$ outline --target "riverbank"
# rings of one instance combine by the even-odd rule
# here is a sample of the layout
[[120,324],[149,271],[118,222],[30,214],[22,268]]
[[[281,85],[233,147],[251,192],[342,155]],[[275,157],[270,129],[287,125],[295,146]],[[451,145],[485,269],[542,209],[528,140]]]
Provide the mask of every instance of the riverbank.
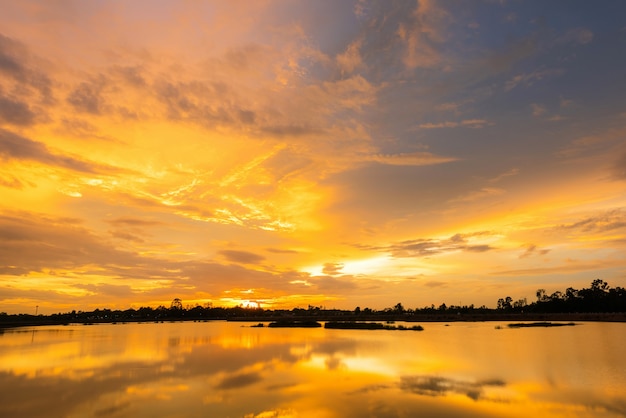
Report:
[[517,322],[626,322],[626,313],[508,313],[470,314],[388,314],[356,315],[351,312],[341,313],[332,315],[281,315],[226,317],[200,317],[186,316],[175,318],[110,320],[101,318],[89,320],[52,320],[46,317],[32,317],[19,320],[12,320],[0,321],[0,329],[20,327],[83,324],[91,325],[96,324],[167,322],[202,322],[220,320],[239,322],[249,322],[266,323],[290,321],[311,321],[330,322],[334,321],[349,322],[388,321],[413,322]]
[[354,315],[349,311],[344,315],[311,315],[289,316],[270,316],[235,317],[226,319],[230,321],[253,322],[272,322],[289,320],[308,321],[320,321],[324,322],[335,321],[357,321],[361,322],[372,321],[431,322],[546,322],[626,322],[626,313],[492,313],[482,314],[478,313],[466,314],[388,314]]

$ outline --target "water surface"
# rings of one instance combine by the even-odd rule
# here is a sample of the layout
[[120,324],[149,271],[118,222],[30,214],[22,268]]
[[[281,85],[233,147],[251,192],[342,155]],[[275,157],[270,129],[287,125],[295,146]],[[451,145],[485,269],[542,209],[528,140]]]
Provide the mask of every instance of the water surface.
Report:
[[7,329],[0,334],[0,416],[53,417],[445,417],[626,417],[626,323],[583,323],[575,327],[496,329],[499,323],[424,323],[425,332],[272,328],[252,328],[250,323],[209,322],[79,325]]

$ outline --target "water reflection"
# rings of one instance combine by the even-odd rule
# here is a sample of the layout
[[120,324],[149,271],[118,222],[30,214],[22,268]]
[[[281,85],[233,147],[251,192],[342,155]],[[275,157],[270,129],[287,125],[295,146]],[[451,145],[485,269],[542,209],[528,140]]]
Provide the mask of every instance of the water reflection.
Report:
[[377,331],[308,329],[277,329],[242,327],[240,323],[213,322],[49,327],[6,330],[0,338],[0,416],[57,417],[337,417],[470,416],[526,416],[626,417],[626,361],[621,351],[626,341],[626,324],[594,324],[548,329],[495,330],[494,324],[429,324],[423,333]]
[[400,380],[400,388],[407,391],[421,395],[438,396],[454,393],[464,394],[471,399],[476,401],[480,399],[488,399],[484,393],[484,389],[491,387],[503,387],[506,385],[504,381],[498,380],[472,382],[455,380],[453,379],[435,376],[402,376]]

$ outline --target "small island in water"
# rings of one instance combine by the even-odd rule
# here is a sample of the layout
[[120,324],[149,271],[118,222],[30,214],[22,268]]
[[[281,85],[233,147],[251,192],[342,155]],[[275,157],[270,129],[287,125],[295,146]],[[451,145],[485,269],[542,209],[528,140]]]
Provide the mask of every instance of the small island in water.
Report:
[[268,327],[277,328],[318,328],[322,326],[319,322],[315,321],[307,320],[281,320],[273,322],[268,324]]
[[564,323],[542,322],[534,322],[532,323],[512,323],[508,324],[509,329],[510,328],[515,328],[538,327],[554,327],[569,326],[573,326],[577,325],[576,323],[572,322]]
[[381,323],[373,322],[364,322],[342,321],[333,321],[325,323],[324,328],[329,329],[345,329],[368,330],[405,330],[422,331],[425,329],[420,325],[409,326],[399,325],[390,325]]
[[[358,330],[403,330],[422,331],[425,329],[420,325],[409,326],[399,325],[392,325],[375,322],[341,321],[329,321],[324,324],[325,329]],[[279,320],[268,324],[268,327],[275,328],[318,328],[322,327],[322,324],[316,321],[306,320]],[[264,327],[263,323],[260,323],[251,327]]]

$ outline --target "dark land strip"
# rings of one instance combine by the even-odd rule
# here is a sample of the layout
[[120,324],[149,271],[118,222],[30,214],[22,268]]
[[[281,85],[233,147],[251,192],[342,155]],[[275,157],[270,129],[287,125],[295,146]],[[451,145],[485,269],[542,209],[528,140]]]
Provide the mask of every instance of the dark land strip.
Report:
[[558,326],[581,322],[626,322],[626,313],[520,313],[460,314],[394,314],[356,315],[351,311],[340,311],[329,314],[320,313],[313,315],[268,315],[199,317],[188,315],[177,317],[170,316],[159,318],[100,318],[96,317],[76,319],[66,319],[54,320],[44,316],[10,316],[4,320],[0,320],[0,329],[6,328],[40,326],[53,326],[75,324],[93,325],[100,324],[183,322],[205,322],[219,320],[224,320],[238,322],[255,322],[260,324],[283,323],[281,324],[295,323],[302,324],[318,322],[328,322],[340,324],[336,328],[343,327],[354,329],[368,326],[351,324],[364,324],[381,321],[390,324],[396,321],[407,322],[510,322],[515,327],[540,326]]

